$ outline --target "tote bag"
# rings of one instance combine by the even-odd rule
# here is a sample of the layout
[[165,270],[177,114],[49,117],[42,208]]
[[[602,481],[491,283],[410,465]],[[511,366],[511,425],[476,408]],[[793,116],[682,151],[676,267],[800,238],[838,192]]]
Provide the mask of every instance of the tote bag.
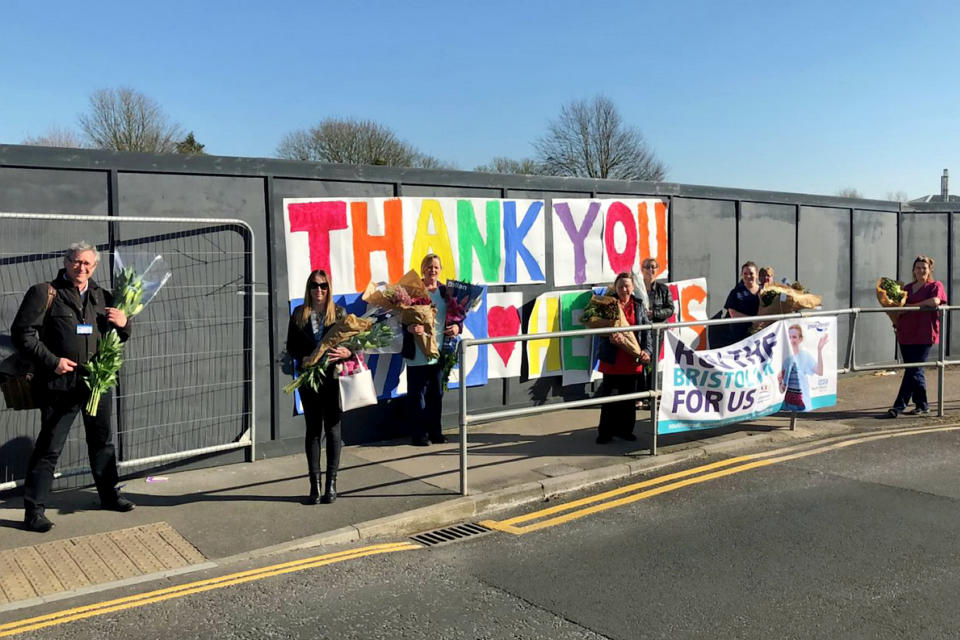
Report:
[[340,369],[339,386],[341,410],[346,411],[377,404],[377,395],[372,374],[363,359],[362,355],[358,353],[341,365]]

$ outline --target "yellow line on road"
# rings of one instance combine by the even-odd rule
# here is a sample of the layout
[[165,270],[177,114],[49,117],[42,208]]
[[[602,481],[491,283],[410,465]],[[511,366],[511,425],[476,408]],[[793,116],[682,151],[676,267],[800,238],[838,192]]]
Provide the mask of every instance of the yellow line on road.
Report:
[[0,625],[0,638],[61,624],[176,598],[262,579],[368,556],[422,548],[411,542],[399,542],[374,545],[269,566],[176,586],[62,611]]
[[557,513],[570,510],[584,505],[605,500],[626,493],[630,493],[638,489],[656,485],[703,472],[711,469],[725,467],[756,458],[756,456],[742,456],[723,460],[691,469],[669,474],[629,485],[577,500],[541,510],[534,513],[522,515],[502,521],[500,524],[508,526],[540,518]]
[[[960,425],[947,426],[911,428],[897,431],[876,433],[831,443],[824,446],[805,448],[810,445],[797,445],[759,454],[744,456],[697,467],[624,487],[503,521],[482,521],[483,526],[517,535],[521,535],[568,522],[594,514],[693,485],[758,468],[877,440],[939,432],[960,430]],[[571,512],[544,520],[542,518],[565,511]],[[625,493],[631,494],[614,500],[602,501]],[[528,522],[533,520],[540,521],[524,526],[516,526],[521,522]],[[651,486],[656,487],[645,491],[633,492]],[[593,504],[574,511],[570,510],[588,504]],[[675,482],[663,483],[683,478]],[[730,466],[742,462],[739,466]]]

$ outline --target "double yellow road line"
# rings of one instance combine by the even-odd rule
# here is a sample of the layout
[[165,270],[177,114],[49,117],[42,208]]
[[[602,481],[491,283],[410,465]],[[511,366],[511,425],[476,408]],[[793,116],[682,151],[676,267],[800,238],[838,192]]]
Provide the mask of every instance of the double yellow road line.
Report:
[[489,528],[517,535],[521,535],[551,527],[686,487],[723,477],[775,464],[878,440],[947,431],[960,430],[960,425],[921,427],[875,433],[856,437],[842,436],[761,453],[732,458],[650,479],[584,498],[501,521],[488,520],[479,523]]
[[[940,432],[960,430],[960,424],[930,427],[919,427],[854,436],[841,436],[766,452],[727,459],[654,478],[502,521],[485,521],[480,523],[493,529],[517,535],[533,532],[693,485],[758,468],[877,440]],[[417,544],[407,541],[373,545],[240,572],[71,609],[0,625],[0,637],[4,637],[204,592],[363,557],[423,548]]]
[[74,621],[222,588],[368,556],[423,548],[413,542],[399,542],[374,545],[269,566],[176,586],[71,609],[0,625],[0,638]]

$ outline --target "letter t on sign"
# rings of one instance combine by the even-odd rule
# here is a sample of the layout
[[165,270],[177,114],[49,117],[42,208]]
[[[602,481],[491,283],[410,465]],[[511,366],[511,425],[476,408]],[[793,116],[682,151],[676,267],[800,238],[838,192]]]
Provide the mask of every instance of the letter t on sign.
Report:
[[290,204],[288,208],[289,214],[290,228],[292,232],[307,232],[309,245],[311,270],[322,269],[330,274],[330,231],[347,229],[346,201],[317,202]]

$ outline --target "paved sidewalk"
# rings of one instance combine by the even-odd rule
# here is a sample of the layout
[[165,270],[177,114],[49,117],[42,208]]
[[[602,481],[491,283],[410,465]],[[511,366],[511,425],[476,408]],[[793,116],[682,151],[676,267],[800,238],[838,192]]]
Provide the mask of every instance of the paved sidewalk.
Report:
[[[420,449],[399,441],[345,448],[339,480],[340,498],[332,505],[302,506],[307,484],[302,454],[216,468],[164,474],[165,481],[148,483],[144,477],[128,478],[122,492],[139,506],[127,515],[99,510],[93,489],[55,492],[48,514],[57,526],[46,535],[22,531],[22,499],[18,496],[0,500],[0,611],[82,588],[186,571],[233,557],[385,536],[400,536],[479,517],[481,513],[533,501],[712,454],[726,454],[845,433],[956,420],[960,415],[960,371],[948,371],[946,418],[875,420],[889,406],[899,384],[899,375],[841,377],[838,406],[800,417],[796,431],[789,432],[789,416],[774,416],[730,428],[661,437],[658,457],[649,456],[649,414],[638,413],[637,442],[594,443],[599,410],[558,410],[536,416],[475,426],[470,430],[470,498],[459,497],[459,447],[454,430],[447,430],[451,442]],[[75,574],[85,563],[98,571],[96,579]],[[931,404],[935,408],[936,374],[931,371]],[[26,577],[16,584],[9,583],[18,567]],[[117,559],[118,551],[130,560]],[[87,559],[92,548],[98,555]]]

